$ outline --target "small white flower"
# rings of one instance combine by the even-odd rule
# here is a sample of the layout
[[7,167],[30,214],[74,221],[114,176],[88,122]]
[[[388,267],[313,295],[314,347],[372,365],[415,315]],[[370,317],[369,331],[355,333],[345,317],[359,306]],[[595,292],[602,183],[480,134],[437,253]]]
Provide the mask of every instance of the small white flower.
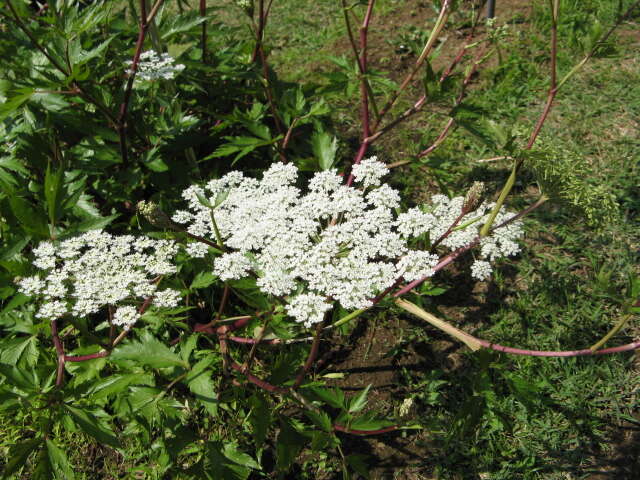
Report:
[[234,252],[230,253],[227,253],[215,260],[213,271],[223,281],[242,278],[252,269],[251,261],[243,254],[239,252]]
[[[262,179],[247,178],[240,172],[231,172],[219,179],[210,180],[205,187],[190,186],[182,194],[188,205],[186,210],[175,212],[174,221],[184,221],[188,232],[216,242],[210,208],[202,204],[198,196],[204,196],[212,205],[223,191],[226,199],[214,209],[215,223],[227,252],[214,260],[213,271],[222,281],[252,276],[263,293],[276,296],[292,295],[285,308],[290,315],[307,326],[322,320],[324,313],[337,304],[348,310],[369,308],[376,296],[402,278],[411,281],[432,275],[440,257],[435,253],[410,249],[418,236],[427,249],[439,238],[437,250],[453,250],[474,243],[492,204],[483,204],[460,219],[465,198],[434,195],[429,205],[396,214],[400,201],[398,192],[379,180],[389,170],[373,156],[354,167],[354,177],[364,188],[347,187],[334,170],[319,172],[312,176],[305,191],[296,187],[299,173],[293,164],[276,163],[265,172]],[[482,257],[492,260],[518,251],[516,240],[523,232],[516,222],[479,241]],[[205,256],[208,246],[195,242],[186,248],[194,256]],[[496,222],[503,222],[509,215],[501,211]]]
[[490,277],[492,272],[492,268],[490,263],[486,261],[480,260],[476,260],[472,265],[471,269],[471,273],[472,277],[482,281]]
[[375,207],[386,208],[397,208],[400,204],[400,197],[397,191],[385,184],[384,184],[379,187],[369,192],[366,197],[367,201]]
[[176,211],[172,217],[173,221],[179,224],[183,224],[187,223],[192,220],[193,217],[191,213],[187,211],[179,210],[180,211]]
[[[139,60],[137,67],[135,81],[137,83],[148,81],[154,81],[160,79],[173,79],[177,73],[181,72],[186,67],[181,64],[175,64],[174,59],[166,53],[159,55],[153,50],[149,50],[140,54]],[[129,67],[131,67],[133,61],[128,60],[124,63]],[[133,74],[133,70],[128,68],[125,73]]]
[[293,317],[299,322],[304,324],[307,328],[316,323],[323,322],[325,312],[331,310],[331,304],[327,303],[322,296],[314,294],[300,294],[293,298],[287,306],[286,310],[289,315]]
[[45,286],[45,282],[37,276],[33,276],[22,279],[18,283],[20,292],[28,296],[33,296],[37,295],[41,293]]
[[153,298],[153,305],[160,307],[173,308],[177,307],[181,298],[180,292],[172,289],[167,289],[160,291],[156,291]]
[[439,259],[437,255],[424,251],[411,251],[400,259],[397,265],[398,274],[402,276],[408,281],[412,281],[431,276],[435,273],[433,269],[437,264]]
[[378,161],[376,155],[367,159],[363,159],[360,163],[352,166],[352,172],[356,182],[362,183],[363,187],[366,188],[370,186],[376,186],[380,185],[382,177],[388,174],[389,170],[384,163]]
[[37,318],[42,318],[52,320],[54,320],[61,317],[67,313],[67,307],[65,303],[59,300],[56,300],[42,304],[36,315]]
[[140,317],[140,315],[135,307],[131,306],[120,306],[116,311],[113,316],[112,322],[115,325],[123,327],[125,330],[129,330],[136,322]]
[[[67,313],[80,317],[97,313],[107,305],[116,306],[124,302],[141,301],[155,294],[156,288],[154,281],[157,276],[175,272],[177,267],[171,262],[178,248],[174,242],[143,237],[136,238],[130,235],[116,236],[97,230],[88,232],[64,241],[57,245],[50,242],[42,242],[34,251],[36,257],[34,265],[44,271],[42,276],[30,277],[19,282],[20,291],[25,294],[41,296],[45,302],[38,311],[37,318],[57,318]],[[176,299],[166,290],[160,301],[173,305]]]

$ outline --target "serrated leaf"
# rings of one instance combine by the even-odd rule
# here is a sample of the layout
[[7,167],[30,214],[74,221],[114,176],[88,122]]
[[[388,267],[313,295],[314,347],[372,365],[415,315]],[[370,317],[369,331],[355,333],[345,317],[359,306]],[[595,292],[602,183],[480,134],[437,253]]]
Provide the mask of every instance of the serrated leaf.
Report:
[[357,430],[370,431],[377,430],[394,425],[394,423],[386,419],[376,418],[376,414],[373,412],[369,412],[361,416],[352,420],[349,425],[350,429]]
[[321,170],[328,170],[332,168],[335,163],[338,144],[337,137],[329,135],[326,131],[319,132],[317,131],[313,133],[311,140],[314,156],[318,159]]
[[98,217],[91,219],[86,220],[76,224],[74,230],[77,232],[84,232],[92,230],[102,229],[111,223],[121,215],[115,214],[105,217]]
[[6,377],[10,384],[24,391],[34,391],[38,387],[37,382],[37,378],[32,370],[28,370],[14,366],[4,364],[0,364],[0,373]]
[[169,20],[161,24],[159,28],[162,40],[166,40],[176,34],[188,31],[208,20],[209,17],[205,16],[200,16],[198,11],[188,11],[187,13],[179,15],[172,15],[168,16]]
[[184,361],[174,352],[171,349],[151,335],[147,333],[142,337],[141,342],[135,341],[131,341],[115,349],[111,354],[109,358],[113,361],[133,361],[141,365],[145,365],[154,368],[162,368],[176,366],[188,367],[188,364]]
[[65,405],[64,408],[68,411],[74,422],[80,429],[100,442],[115,448],[119,448],[120,444],[114,432],[101,423],[89,412],[82,409],[73,407],[69,405]]
[[254,442],[257,448],[260,448],[263,444],[266,438],[268,429],[271,422],[271,413],[266,400],[258,394],[254,394],[251,398],[249,402],[251,406],[251,412],[249,416],[249,421],[252,427]]
[[237,445],[233,443],[226,443],[223,448],[222,452],[228,459],[239,465],[253,469],[260,469],[260,465],[249,455],[239,450]]
[[305,415],[317,426],[323,430],[327,432],[332,432],[332,422],[329,416],[325,412],[321,411],[316,412],[309,410],[310,411],[305,411]]
[[41,438],[35,438],[22,443],[13,445],[9,450],[7,457],[8,460],[4,467],[2,478],[2,480],[8,479],[23,466],[25,465],[29,457],[34,451],[40,447],[43,441]]
[[0,363],[16,366],[24,352],[26,351],[28,356],[29,355],[33,356],[34,347],[37,356],[37,349],[35,345],[38,338],[34,336],[26,338],[16,338],[3,342],[0,346]]
[[352,454],[345,457],[345,459],[349,466],[357,473],[362,476],[365,480],[369,479],[369,475],[370,469],[365,460],[370,457],[366,455],[356,454]]
[[15,111],[23,104],[29,100],[33,94],[34,94],[35,90],[30,88],[25,88],[14,91],[12,96],[8,98],[5,102],[0,105],[0,122],[2,121]]
[[53,225],[56,223],[60,209],[62,193],[64,171],[62,168],[58,168],[55,172],[52,170],[50,165],[48,165],[45,175],[44,184],[44,192],[49,218],[49,222]]
[[185,378],[184,383],[186,383],[190,391],[195,394],[197,399],[202,403],[207,411],[213,416],[217,416],[218,412],[218,401],[215,383],[212,378],[211,372],[206,370],[216,359],[212,356],[208,356],[195,364],[189,373]]
[[[53,477],[48,477],[63,480],[74,480],[75,475],[66,455],[66,453],[61,449],[51,440],[49,439],[45,440],[46,445],[47,459],[49,463],[48,467],[45,469],[53,474]],[[40,460],[44,462],[44,459]]]
[[210,272],[200,272],[194,279],[191,284],[189,288],[191,290],[204,288],[208,287],[212,284],[217,280],[217,276]]
[[9,202],[12,212],[19,221],[21,226],[27,233],[42,237],[49,237],[49,231],[47,221],[28,201],[16,195],[9,196]]
[[345,408],[345,400],[344,395],[341,391],[337,389],[331,390],[324,388],[314,387],[309,389],[314,396],[325,403],[336,408],[343,409]]
[[92,389],[90,390],[91,398],[95,400],[99,400],[126,391],[131,384],[153,386],[153,377],[151,374],[137,373],[132,373],[130,374],[114,374],[93,385]]
[[349,405],[349,410],[348,408],[349,413],[357,413],[363,409],[367,402],[367,398],[369,391],[371,387],[371,383],[363,390],[357,395],[351,399]]

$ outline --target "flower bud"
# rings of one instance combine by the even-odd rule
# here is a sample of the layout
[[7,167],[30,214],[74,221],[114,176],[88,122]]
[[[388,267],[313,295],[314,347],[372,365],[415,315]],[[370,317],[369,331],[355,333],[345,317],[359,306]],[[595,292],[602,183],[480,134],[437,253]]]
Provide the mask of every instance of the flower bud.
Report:
[[485,189],[485,186],[483,182],[474,182],[469,190],[466,195],[463,206],[463,212],[467,213],[475,209],[482,201]]
[[174,228],[174,223],[166,213],[154,202],[142,200],[137,205],[137,211],[152,225],[159,228]]

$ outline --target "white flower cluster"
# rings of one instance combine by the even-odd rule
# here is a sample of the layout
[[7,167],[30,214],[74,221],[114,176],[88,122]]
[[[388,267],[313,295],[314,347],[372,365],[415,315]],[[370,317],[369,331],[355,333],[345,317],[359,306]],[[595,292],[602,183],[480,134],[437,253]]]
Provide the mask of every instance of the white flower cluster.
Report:
[[118,306],[113,318],[113,323],[129,329],[139,317],[136,307],[130,305],[133,301],[153,297],[153,304],[160,307],[176,307],[180,297],[179,292],[169,289],[159,291],[154,280],[158,276],[175,273],[176,268],[171,261],[178,249],[174,242],[166,240],[154,240],[147,237],[115,236],[96,230],[57,243],[42,242],[34,250],[34,266],[44,271],[44,275],[38,275],[22,279],[19,283],[20,291],[26,295],[42,297],[44,302],[35,316],[52,320],[66,315],[83,316],[96,313],[105,305]]
[[[186,67],[182,64],[174,64],[174,59],[166,53],[158,54],[153,50],[149,50],[141,53],[137,67],[136,76],[136,82],[149,81],[154,81],[160,79],[172,79]],[[134,63],[130,60],[124,63],[129,67],[125,72],[130,75],[134,73],[130,66]]]
[[[345,186],[335,170],[316,173],[309,182],[306,194],[297,188],[298,170],[294,165],[277,163],[264,172],[262,180],[244,177],[241,172],[234,171],[201,187],[193,186],[182,192],[189,209],[175,212],[172,221],[184,225],[189,233],[216,241],[215,225],[227,251],[214,261],[213,271],[224,281],[256,275],[258,287],[266,294],[286,297],[287,313],[306,326],[320,322],[335,300],[348,310],[372,306],[371,299],[401,278],[410,281],[432,275],[439,257],[431,252],[410,249],[409,244],[415,237],[427,235],[432,242],[446,232],[462,211],[464,201],[462,197],[451,199],[437,194],[432,203],[425,211],[416,208],[395,216],[400,199],[397,191],[380,181],[389,170],[374,157],[363,161],[354,168],[354,178],[361,188]],[[453,250],[474,240],[491,205],[484,205],[462,218],[459,227],[440,244]],[[512,227],[481,241],[482,255],[492,259],[517,252],[518,246],[512,241],[522,233],[515,222]],[[192,255],[205,256],[207,245],[194,243],[189,250]],[[500,213],[497,222],[504,221],[506,214]]]

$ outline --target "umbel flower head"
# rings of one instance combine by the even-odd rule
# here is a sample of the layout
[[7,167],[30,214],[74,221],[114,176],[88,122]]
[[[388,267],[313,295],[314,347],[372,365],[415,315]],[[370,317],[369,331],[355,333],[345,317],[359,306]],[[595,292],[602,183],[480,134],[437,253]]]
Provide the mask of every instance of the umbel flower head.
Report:
[[[337,302],[346,310],[368,308],[377,294],[391,286],[399,279],[411,281],[432,275],[440,257],[434,252],[412,248],[419,237],[426,246],[444,234],[462,213],[465,200],[462,196],[450,199],[442,195],[433,196],[431,205],[395,215],[401,201],[398,192],[380,180],[389,170],[373,156],[353,168],[356,187],[345,186],[335,170],[319,172],[311,178],[304,193],[298,186],[298,169],[292,164],[275,163],[264,173],[261,180],[247,177],[235,170],[202,186],[191,186],[182,193],[189,209],[174,212],[173,221],[184,226],[191,235],[223,242],[226,252],[214,260],[213,271],[224,281],[252,276],[257,277],[257,286],[266,294],[285,298],[287,314],[306,326],[322,321],[326,312]],[[440,248],[457,249],[474,241],[492,204],[483,204],[474,210],[466,212],[454,230],[441,241]],[[519,222],[513,222],[509,228],[481,240],[481,257],[492,260],[517,253],[519,247],[514,240],[522,234]],[[187,248],[192,255],[204,257],[209,249],[206,244],[192,243]],[[487,268],[474,268],[477,277],[486,276]],[[501,211],[495,221],[502,222],[511,216]]]
[[[174,60],[169,54],[165,53],[159,54],[153,50],[149,50],[140,54],[139,61],[137,65],[136,76],[136,82],[153,81],[161,79],[167,80],[172,79],[186,67],[182,64],[175,64]],[[125,62],[128,67],[126,71],[129,75],[133,74],[131,67],[133,62],[130,60]]]
[[154,240],[147,237],[135,237],[130,235],[116,236],[96,230],[63,241],[56,244],[46,241],[34,249],[35,259],[33,263],[42,273],[18,281],[20,290],[25,295],[41,297],[42,302],[36,316],[52,320],[68,315],[80,317],[99,312],[102,307],[109,305],[117,308],[112,319],[114,323],[128,329],[137,321],[139,314],[134,304],[150,297],[154,305],[161,307],[176,307],[181,294],[173,289],[158,290],[155,280],[160,276],[175,273],[176,268],[171,261],[177,250],[177,245],[167,240]]

